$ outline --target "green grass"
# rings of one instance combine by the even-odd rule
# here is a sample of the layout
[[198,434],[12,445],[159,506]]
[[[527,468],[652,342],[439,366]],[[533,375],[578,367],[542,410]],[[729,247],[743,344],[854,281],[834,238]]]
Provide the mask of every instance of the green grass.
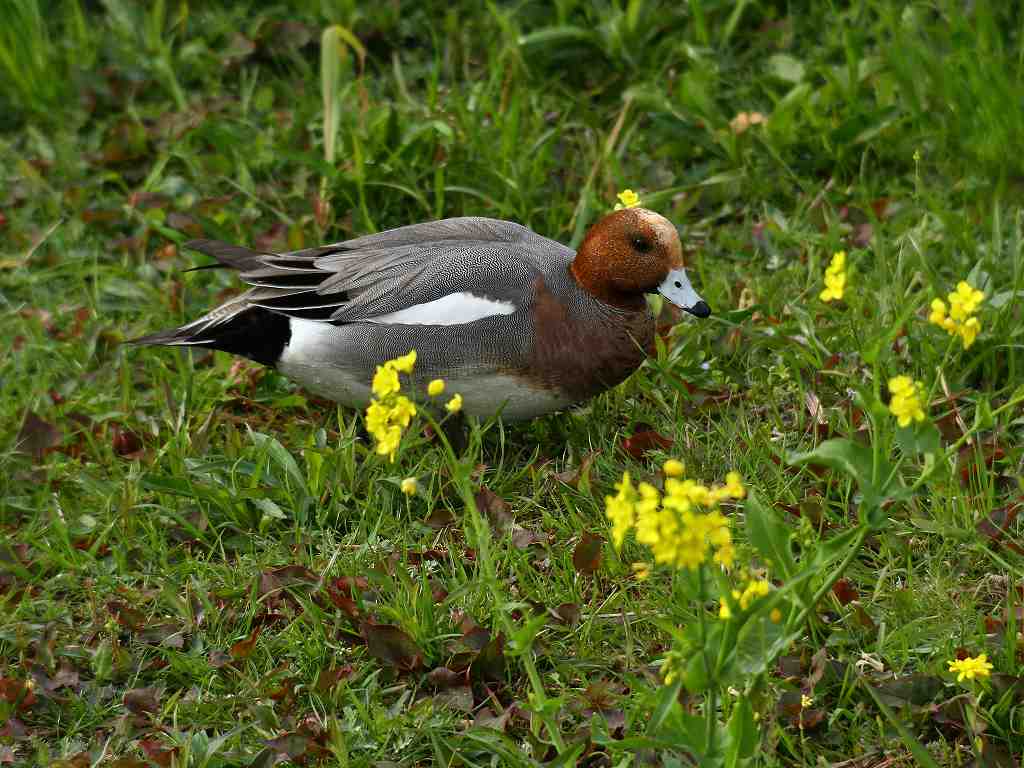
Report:
[[[12,3],[0,39],[0,467],[0,762],[114,765],[272,765],[275,753],[345,765],[537,765],[562,756],[583,765],[688,764],[685,756],[623,748],[621,739],[642,737],[663,689],[657,670],[678,628],[713,610],[686,599],[683,578],[661,570],[638,582],[629,566],[647,553],[631,540],[620,555],[607,543],[595,574],[578,572],[572,553],[585,532],[609,538],[603,500],[624,472],[650,480],[668,455],[684,459],[690,476],[718,482],[733,468],[784,516],[803,552],[849,528],[862,499],[844,478],[789,466],[785,458],[830,436],[867,437],[855,393],[903,372],[938,386],[931,410],[949,446],[980,417],[979,439],[898,504],[844,574],[859,600],[844,605],[830,593],[781,659],[742,690],[759,716],[757,766],[913,764],[911,737],[940,765],[964,765],[1023,753],[1020,522],[998,541],[977,525],[1021,497],[1020,409],[983,419],[1022,383],[1020,292],[1024,287],[1022,15],[1009,3],[810,3],[728,2],[388,3],[70,3]],[[192,318],[238,286],[229,273],[184,271],[202,259],[176,245],[199,234],[266,248],[298,248],[434,217],[474,214],[507,218],[574,244],[627,186],[683,227],[692,281],[717,314],[676,326],[668,349],[621,386],[581,408],[520,425],[475,429],[462,464],[446,463],[438,445],[413,432],[394,466],[374,457],[356,413],[313,398],[277,374],[224,356],[122,346],[121,341]],[[968,277],[988,293],[977,344],[946,357],[947,335],[926,323],[926,305]],[[324,163],[320,36],[330,24],[343,27],[333,164]],[[478,529],[460,494],[458,467],[506,501],[514,523]],[[996,673],[976,708],[945,669],[959,648],[988,654]],[[850,253],[851,288],[840,307],[817,300],[828,259],[839,248]],[[812,692],[822,724],[800,730],[791,711],[821,649],[829,660]],[[624,437],[648,428],[675,442],[636,458],[622,451]],[[769,121],[737,135],[729,126],[737,113],[760,111]],[[533,615],[548,616],[527,650],[522,632]],[[736,513],[742,560],[757,562]],[[398,484],[416,475],[422,491],[408,500]],[[681,694],[685,712],[699,712],[699,697]],[[864,356],[889,331],[874,365]],[[438,667],[467,673],[454,684]],[[405,634],[363,627],[369,619]]]

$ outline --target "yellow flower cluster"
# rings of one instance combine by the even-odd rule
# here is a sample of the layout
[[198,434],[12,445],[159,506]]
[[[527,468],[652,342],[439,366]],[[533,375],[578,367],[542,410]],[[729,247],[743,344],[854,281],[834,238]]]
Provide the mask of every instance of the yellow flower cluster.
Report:
[[366,411],[366,430],[376,439],[376,452],[380,455],[387,455],[393,463],[404,430],[417,413],[415,405],[405,396],[400,394],[401,386],[398,373],[411,374],[416,360],[416,351],[412,350],[405,355],[386,362],[377,368],[372,383],[373,398]]
[[954,292],[949,293],[947,297],[949,304],[947,311],[947,303],[938,298],[932,300],[929,322],[942,328],[952,335],[958,335],[962,340],[964,349],[969,348],[974,342],[981,328],[979,319],[974,316],[985,297],[983,292],[973,287],[965,281],[961,281]]
[[987,661],[987,654],[983,653],[976,657],[969,657],[960,660],[948,661],[949,671],[958,673],[957,682],[961,682],[965,679],[972,680],[976,678],[988,678],[993,665]]
[[632,189],[626,189],[617,195],[619,202],[615,205],[614,210],[618,211],[623,209],[637,207],[640,202],[639,196]]
[[923,406],[925,395],[923,383],[913,381],[909,376],[901,375],[889,379],[888,386],[891,397],[889,407],[890,412],[896,417],[900,427],[908,427],[912,421],[922,422],[926,417]]
[[682,465],[670,463],[666,476],[676,472],[680,475],[667,477],[663,496],[653,485],[642,482],[634,488],[628,472],[624,473],[622,481],[616,484],[617,495],[606,497],[606,514],[612,523],[612,538],[616,549],[620,548],[628,532],[634,529],[637,541],[649,547],[656,562],[679,568],[695,569],[708,560],[709,551],[713,551],[712,560],[726,567],[731,567],[735,554],[728,520],[717,508],[721,500],[742,498],[746,492],[738,473],[729,472],[725,486],[708,487],[687,479],[680,479]]
[[825,287],[819,295],[820,299],[825,302],[829,302],[833,300],[842,300],[847,280],[846,259],[846,251],[837,251],[833,256],[825,274]]
[[[738,604],[741,610],[746,611],[755,600],[769,594],[771,588],[769,582],[764,579],[751,579],[742,591],[737,589],[731,591],[732,600]],[[720,605],[719,616],[723,619],[731,619],[732,613],[728,603],[724,598],[720,598]]]

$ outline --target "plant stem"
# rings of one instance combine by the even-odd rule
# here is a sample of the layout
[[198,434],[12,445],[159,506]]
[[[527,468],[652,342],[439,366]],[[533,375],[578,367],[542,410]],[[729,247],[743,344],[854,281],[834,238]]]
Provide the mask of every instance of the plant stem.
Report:
[[869,526],[862,523],[855,539],[849,551],[840,564],[830,575],[826,581],[813,596],[809,604],[802,610],[793,624],[797,626],[803,623],[811,612],[843,574],[859,551],[870,530]]

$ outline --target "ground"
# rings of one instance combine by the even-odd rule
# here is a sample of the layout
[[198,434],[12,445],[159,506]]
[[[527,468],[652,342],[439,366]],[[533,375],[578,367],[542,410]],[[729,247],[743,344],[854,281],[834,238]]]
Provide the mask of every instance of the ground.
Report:
[[[1013,3],[937,3],[581,2],[167,2],[2,0],[0,38],[0,574],[0,764],[53,765],[506,765],[1010,766],[1024,750],[1020,488],[1024,137],[1024,18]],[[463,214],[508,218],[574,246],[625,188],[680,226],[691,280],[715,311],[709,320],[664,316],[660,349],[629,381],[582,407],[522,425],[474,425],[456,453],[420,418],[412,424],[393,463],[375,453],[361,414],[314,398],[273,371],[223,355],[125,346],[124,340],[180,323],[240,289],[230,272],[187,270],[209,260],[180,246],[197,235],[279,250],[320,244],[416,221]],[[748,495],[721,503],[736,549],[732,571],[659,564],[631,532],[617,548],[605,505],[624,475],[671,492],[661,467],[671,457],[709,486],[738,471]],[[983,291],[977,339],[951,334],[928,318],[962,280]],[[846,252],[841,298],[823,292],[833,253]],[[959,680],[949,664],[985,654],[993,669]],[[729,588],[764,580],[768,594],[742,607]],[[710,643],[728,663],[708,671]]]

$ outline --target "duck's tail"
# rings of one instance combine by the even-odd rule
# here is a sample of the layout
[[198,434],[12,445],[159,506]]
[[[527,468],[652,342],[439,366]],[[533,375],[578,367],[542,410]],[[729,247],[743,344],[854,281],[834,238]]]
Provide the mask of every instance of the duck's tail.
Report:
[[[193,346],[215,349],[243,356],[266,365],[276,365],[291,336],[291,323],[287,316],[250,303],[249,291],[239,297],[229,300],[202,317],[177,328],[165,330],[129,340],[125,343],[136,345]],[[211,240],[197,240],[186,243],[186,247],[194,248],[214,257],[219,263],[210,267],[226,267],[242,270],[249,268],[260,255],[245,248]]]

